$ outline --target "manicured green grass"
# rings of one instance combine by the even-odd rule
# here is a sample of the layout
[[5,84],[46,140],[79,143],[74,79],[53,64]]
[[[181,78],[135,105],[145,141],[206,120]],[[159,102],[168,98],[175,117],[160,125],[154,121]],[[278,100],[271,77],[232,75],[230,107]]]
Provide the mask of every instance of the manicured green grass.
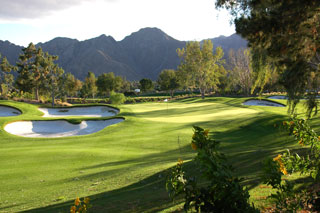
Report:
[[[126,121],[108,127],[101,131],[90,135],[61,138],[24,138],[8,134],[3,129],[5,123],[20,120],[36,120],[41,119],[41,112],[37,111],[37,106],[9,101],[0,101],[1,104],[17,107],[23,112],[21,116],[0,118],[0,184],[0,212],[28,211],[33,212],[68,212],[75,198],[90,196],[92,205],[92,212],[142,212],[169,211],[174,205],[168,197],[164,186],[167,170],[175,164],[178,158],[182,158],[186,163],[186,168],[193,169],[192,162],[188,162],[195,155],[190,146],[193,125],[198,125],[204,128],[209,128],[213,137],[221,141],[221,151],[226,154],[236,169],[236,173],[246,178],[244,183],[250,188],[253,201],[260,205],[264,193],[268,194],[271,190],[260,186],[258,175],[261,171],[261,162],[265,157],[274,156],[287,148],[299,148],[273,125],[274,123],[286,119],[286,108],[272,107],[245,106],[241,105],[245,98],[220,98],[207,98],[203,100],[196,98],[164,103],[149,103],[126,105],[120,107],[121,112],[119,116],[125,117]],[[287,101],[278,100],[283,104]]]

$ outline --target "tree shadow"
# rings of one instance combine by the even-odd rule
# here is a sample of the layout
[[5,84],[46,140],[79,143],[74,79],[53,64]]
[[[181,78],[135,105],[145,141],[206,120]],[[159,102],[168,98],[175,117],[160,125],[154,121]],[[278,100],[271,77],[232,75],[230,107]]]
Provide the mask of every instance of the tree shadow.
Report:
[[[164,170],[154,174],[133,184],[126,186],[122,188],[101,193],[90,196],[90,202],[92,206],[89,212],[157,212],[171,207],[175,205],[169,197],[165,187],[165,181],[170,169]],[[25,211],[23,212],[66,212],[70,211],[70,207],[74,205],[74,201],[70,200],[62,203],[57,204]],[[98,165],[96,166],[104,168],[104,167],[127,163],[132,164],[132,163],[141,165],[146,164],[155,164],[159,160],[157,155],[151,155],[143,159],[136,159],[133,161],[124,161],[114,162]],[[82,176],[82,180],[100,177],[111,178],[107,171],[95,174]],[[168,161],[174,162],[178,160],[174,154],[171,158],[170,155]],[[90,169],[94,167],[84,167],[83,169]],[[126,169],[120,169],[123,174]],[[172,153],[179,151],[177,150],[173,150]],[[112,173],[116,171],[108,171]],[[69,181],[74,181],[70,179]]]
[[[271,115],[273,116],[254,117],[238,122],[237,128],[233,128],[227,131],[215,131],[211,129],[211,136],[221,142],[221,146],[220,151],[226,154],[229,162],[235,169],[235,174],[244,178],[243,185],[249,189],[253,189],[261,183],[260,179],[260,175],[262,171],[262,162],[265,158],[275,156],[288,147],[294,147],[295,142],[287,137],[285,134],[274,127],[274,123],[285,120],[287,117],[283,115]],[[165,189],[165,182],[169,169],[165,169],[137,182],[121,188],[97,194],[90,196],[92,207],[90,212],[157,212],[171,207],[175,205],[169,197]],[[178,157],[183,156],[184,160],[189,160],[196,154],[191,149],[189,144],[181,147],[181,150],[177,148],[166,152],[156,153],[145,155],[128,160],[116,161],[104,163],[97,165],[84,167],[80,169],[84,171],[99,168],[103,171],[95,173],[81,176],[78,181],[99,178],[103,178],[112,179],[113,174],[123,174],[127,172],[129,168],[135,171],[136,167],[145,168],[162,163],[176,162]],[[68,212],[74,201],[66,201],[66,202],[26,211],[24,212]],[[198,169],[194,162],[190,161],[183,164],[188,173],[195,173],[199,175]],[[200,126],[210,127],[214,126],[211,121],[206,121],[196,123]],[[116,167],[121,165],[127,165],[121,168],[109,169],[112,167]],[[75,181],[72,179],[68,179],[64,181]],[[236,104],[232,100],[230,104]],[[218,125],[224,125],[219,123]]]
[[[174,205],[168,195],[165,189],[165,182],[163,176],[168,171],[162,171],[164,172],[157,173],[147,178],[142,181],[136,183],[119,189],[90,196],[90,202],[93,208],[90,208],[90,212],[150,212],[159,211]],[[49,206],[43,208],[33,209],[25,212],[66,212],[70,211],[70,207],[74,205],[72,200],[58,204]],[[145,202],[146,199],[149,202]],[[157,204],[156,206],[153,204]]]
[[26,203],[20,203],[18,204],[13,204],[5,206],[0,207],[0,212],[6,212],[6,208],[7,209],[14,207],[20,206]]

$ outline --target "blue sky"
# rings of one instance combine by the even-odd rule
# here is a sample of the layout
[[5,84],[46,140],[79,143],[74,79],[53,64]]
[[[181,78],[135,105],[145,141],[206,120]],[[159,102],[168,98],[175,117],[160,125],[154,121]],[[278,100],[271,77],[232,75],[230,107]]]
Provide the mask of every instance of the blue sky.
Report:
[[199,40],[216,37],[220,35],[228,36],[235,32],[234,26],[229,23],[230,17],[226,11],[217,11],[214,7],[214,0],[27,0],[0,0],[0,40],[8,40],[13,43],[26,46],[30,42],[36,43],[48,41],[56,37],[68,37],[83,40],[96,37],[102,34],[110,35],[117,40],[122,40],[124,37],[145,27],[157,27],[161,29],[169,35],[179,40]]

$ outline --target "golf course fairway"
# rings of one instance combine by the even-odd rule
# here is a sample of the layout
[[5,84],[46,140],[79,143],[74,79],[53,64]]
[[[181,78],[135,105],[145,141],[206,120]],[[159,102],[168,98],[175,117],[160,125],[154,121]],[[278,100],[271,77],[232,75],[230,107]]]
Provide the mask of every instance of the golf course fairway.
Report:
[[[267,196],[268,191],[260,187],[259,176],[261,169],[261,161],[267,157],[273,157],[287,148],[296,148],[295,142],[273,125],[287,118],[287,107],[246,106],[242,104],[247,98],[236,98],[214,97],[205,99],[195,98],[174,101],[123,105],[119,106],[120,112],[117,116],[124,117],[124,121],[107,127],[99,132],[88,135],[56,138],[25,138],[12,135],[4,131],[4,125],[17,121],[15,117],[0,117],[1,128],[0,135],[0,212],[70,212],[70,208],[76,197],[89,197],[92,207],[90,212],[155,212],[160,211],[169,212],[177,205],[172,202],[165,189],[165,181],[168,169],[175,165],[179,157],[184,160],[186,168],[192,171],[194,167],[191,161],[195,154],[190,145],[193,124],[210,130],[210,135],[221,142],[221,151],[225,153],[235,169],[235,173],[245,178],[244,184],[250,189],[251,200],[259,205],[262,196]],[[44,118],[36,105],[10,101],[0,101],[1,105],[12,106],[22,111],[18,121],[39,120],[48,120],[53,118]],[[286,104],[286,100],[276,100],[280,103]],[[85,118],[77,118],[80,123]]]

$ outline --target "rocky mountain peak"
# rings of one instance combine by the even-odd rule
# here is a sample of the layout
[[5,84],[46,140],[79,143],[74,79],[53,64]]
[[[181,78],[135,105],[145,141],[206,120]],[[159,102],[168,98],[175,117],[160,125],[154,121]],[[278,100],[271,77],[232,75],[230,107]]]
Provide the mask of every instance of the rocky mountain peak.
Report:
[[[112,36],[107,36],[103,34],[97,37],[82,41],[74,39],[59,37],[53,39],[47,42],[36,44],[42,47],[44,51],[48,51],[50,54],[60,56],[57,62],[66,72],[70,72],[83,81],[88,71],[94,72],[96,76],[108,72],[113,72],[117,75],[125,77],[129,80],[139,80],[143,78],[149,78],[153,80],[157,79],[160,72],[164,69],[176,69],[180,61],[175,49],[185,47],[186,42],[174,39],[158,28],[147,27],[133,33],[120,41],[116,41]],[[220,46],[225,50],[225,56],[230,48],[237,49],[241,47],[246,47],[247,42],[235,34],[228,37],[222,36],[212,39],[215,47]],[[0,41],[0,52],[3,56],[7,56],[10,63],[15,64],[23,47],[15,45],[7,41]]]

